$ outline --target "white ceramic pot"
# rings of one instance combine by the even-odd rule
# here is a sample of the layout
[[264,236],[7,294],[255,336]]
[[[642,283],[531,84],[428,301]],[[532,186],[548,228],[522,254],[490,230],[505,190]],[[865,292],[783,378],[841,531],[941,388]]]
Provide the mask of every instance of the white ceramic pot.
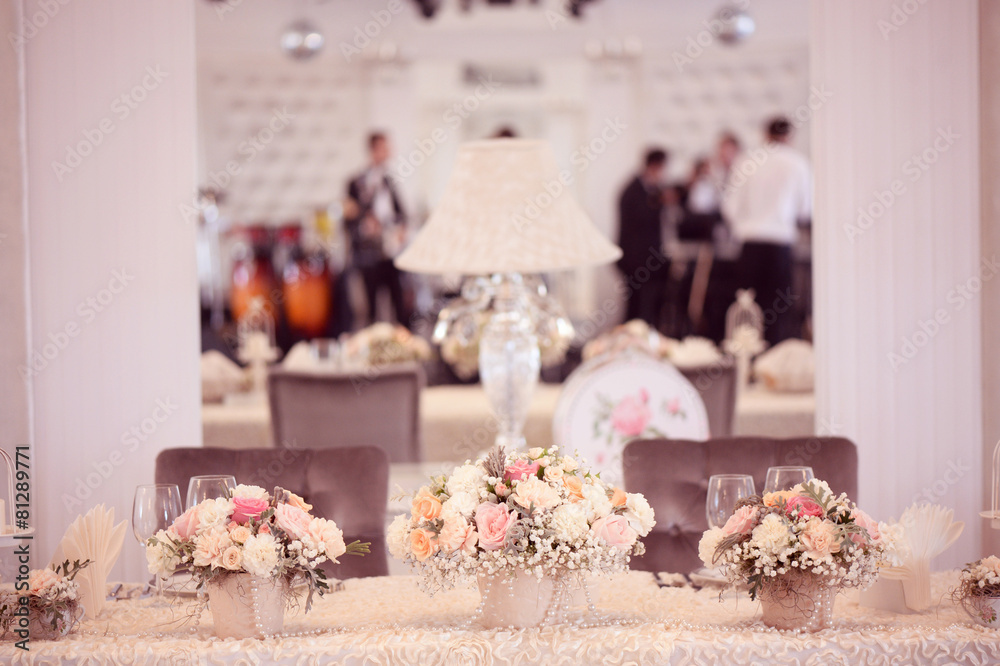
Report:
[[[586,605],[586,593],[575,575],[558,578],[554,575],[545,576],[540,579],[533,574],[518,570],[513,576],[503,573],[490,576],[482,574],[477,578],[483,604],[480,622],[485,628],[504,628],[509,627],[522,628],[537,627],[547,622],[561,622],[569,608]],[[596,591],[592,591],[591,598],[596,600]]]
[[1000,627],[1000,597],[972,597],[965,600],[962,605],[973,619],[978,623],[984,626],[993,628]]
[[62,617],[57,620],[52,612],[42,613],[34,611],[29,612],[29,625],[28,629],[31,640],[55,640],[68,634],[75,628],[84,615],[84,609],[80,604],[74,603],[62,613]]
[[777,629],[813,632],[832,627],[833,607],[838,588],[825,585],[821,580],[804,577],[794,581],[780,580],[776,583],[765,584],[758,596],[761,602],[763,613],[762,620],[765,625]]
[[265,578],[253,576],[247,573],[235,573],[220,576],[208,583],[209,602],[216,635],[221,638],[259,638],[280,633],[283,628],[284,611],[290,583],[287,578]]

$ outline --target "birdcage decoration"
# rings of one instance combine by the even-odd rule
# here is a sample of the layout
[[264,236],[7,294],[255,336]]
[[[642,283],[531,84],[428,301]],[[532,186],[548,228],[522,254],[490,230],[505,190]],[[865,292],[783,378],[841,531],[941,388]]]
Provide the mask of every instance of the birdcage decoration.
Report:
[[991,506],[989,511],[981,511],[980,516],[990,520],[990,527],[993,529],[1000,529],[1000,442],[999,440],[993,452],[992,469],[991,502]]
[[749,383],[750,360],[766,348],[766,343],[763,338],[764,324],[763,312],[755,300],[754,289],[737,290],[736,301],[729,307],[726,317],[726,338],[723,342],[723,349],[736,359],[737,367],[737,385],[739,391],[743,391]]
[[252,390],[260,395],[266,392],[267,365],[277,360],[278,354],[276,343],[274,319],[264,297],[253,297],[246,313],[237,322],[237,335],[239,347],[238,354],[240,360],[248,365],[252,382]]

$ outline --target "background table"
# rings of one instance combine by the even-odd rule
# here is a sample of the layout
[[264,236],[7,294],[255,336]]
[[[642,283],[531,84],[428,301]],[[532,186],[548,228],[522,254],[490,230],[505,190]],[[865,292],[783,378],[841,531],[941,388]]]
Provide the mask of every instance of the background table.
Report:
[[[460,462],[476,456],[491,445],[496,432],[495,420],[484,392],[479,385],[432,386],[421,391],[420,418],[423,452],[425,461],[449,461]],[[778,437],[799,437],[814,435],[815,401],[812,393],[775,393],[753,386],[738,399],[733,434]],[[266,401],[251,403],[242,400],[229,404],[204,404],[202,410],[204,447],[253,448],[273,446],[269,409]],[[540,384],[533,397],[525,426],[526,440],[533,446],[549,446],[552,442],[552,419],[562,386],[558,384]]]
[[598,584],[598,614],[632,624],[593,626],[562,625],[528,630],[483,630],[469,624],[479,600],[474,589],[453,590],[430,598],[419,590],[413,576],[347,580],[345,591],[324,596],[308,616],[295,611],[286,620],[286,632],[320,629],[321,635],[243,641],[214,639],[207,610],[197,628],[177,626],[186,617],[190,603],[171,609],[148,609],[148,601],[114,602],[101,618],[84,622],[80,632],[56,642],[31,643],[31,652],[16,650],[11,642],[0,645],[0,660],[16,663],[115,664],[312,664],[316,663],[379,664],[714,664],[718,663],[831,665],[843,664],[996,664],[1000,658],[1000,633],[977,626],[947,600],[946,592],[957,580],[957,572],[933,575],[933,593],[942,603],[919,615],[897,615],[860,607],[842,594],[837,600],[835,627],[812,635],[769,631],[757,621],[759,606],[744,596],[720,598],[718,589],[659,588],[650,573],[634,572]]

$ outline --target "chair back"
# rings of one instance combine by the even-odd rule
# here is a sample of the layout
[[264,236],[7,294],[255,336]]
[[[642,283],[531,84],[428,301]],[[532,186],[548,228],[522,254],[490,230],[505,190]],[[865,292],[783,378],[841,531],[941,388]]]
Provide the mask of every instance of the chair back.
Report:
[[703,567],[698,555],[698,544],[703,533],[708,527],[706,512],[708,478],[715,474],[752,474],[757,492],[763,491],[767,469],[773,466],[806,465],[812,467],[816,477],[827,481],[835,493],[845,492],[852,500],[857,501],[858,458],[855,443],[843,438],[825,437],[782,439],[743,437],[692,441],[657,439],[630,442],[623,454],[624,480],[626,491],[642,493],[654,509],[656,521],[655,529],[643,540],[647,551],[642,557],[632,559],[631,567],[642,570],[686,573]]
[[672,365],[642,353],[625,352],[616,355],[596,357],[586,362],[571,374],[558,398],[553,421],[553,440],[564,452],[578,451],[607,482],[618,485],[622,478],[621,456],[625,445],[634,438],[669,437],[681,439],[707,439],[709,435],[707,413],[699,394],[687,379]]
[[710,433],[712,438],[732,437],[733,433],[737,395],[737,368],[732,356],[725,356],[721,362],[705,365],[685,367],[678,366],[679,372],[691,383],[701,396],[707,415]]
[[385,532],[388,505],[389,459],[384,451],[375,446],[323,449],[271,448],[259,449],[187,448],[164,449],[156,458],[155,483],[176,483],[184,496],[190,479],[194,475],[233,474],[239,484],[258,485],[270,491],[277,485],[297,494],[313,506],[313,515],[333,520],[344,533],[345,544],[357,540],[371,542],[371,553],[363,557],[343,555],[339,565],[324,564],[328,576],[342,578],[388,575]]
[[274,442],[280,447],[324,448],[378,445],[387,452],[391,462],[418,462],[422,460],[419,436],[419,407],[420,391],[424,383],[423,368],[417,364],[410,363],[351,372],[300,371],[274,368],[269,371],[268,388]]

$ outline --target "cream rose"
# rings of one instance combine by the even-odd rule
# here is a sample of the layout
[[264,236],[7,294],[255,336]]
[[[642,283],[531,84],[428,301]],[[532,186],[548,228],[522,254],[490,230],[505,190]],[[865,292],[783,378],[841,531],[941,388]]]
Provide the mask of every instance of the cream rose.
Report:
[[238,544],[243,544],[252,534],[251,530],[245,526],[236,526],[229,530],[229,536],[231,541]]
[[236,486],[232,493],[232,498],[239,498],[261,500],[269,500],[269,493],[263,488],[258,486],[241,484]]
[[226,569],[232,571],[237,571],[241,569],[243,557],[240,548],[236,546],[231,546],[223,552],[221,560],[222,566]]

